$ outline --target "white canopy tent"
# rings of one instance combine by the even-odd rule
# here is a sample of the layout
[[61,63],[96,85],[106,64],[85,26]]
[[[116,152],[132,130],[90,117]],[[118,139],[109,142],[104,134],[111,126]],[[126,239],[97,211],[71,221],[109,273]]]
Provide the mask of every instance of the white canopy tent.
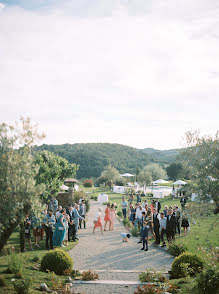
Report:
[[169,182],[161,179],[158,179],[158,180],[151,182],[154,184],[162,184],[167,183]]
[[60,189],[64,191],[68,191],[69,187],[63,184],[63,185],[60,186]]
[[173,184],[176,185],[183,185],[187,184],[187,182],[180,180],[175,181]]
[[123,173],[125,174],[121,174],[120,176],[125,177],[133,177],[135,175],[128,173]]

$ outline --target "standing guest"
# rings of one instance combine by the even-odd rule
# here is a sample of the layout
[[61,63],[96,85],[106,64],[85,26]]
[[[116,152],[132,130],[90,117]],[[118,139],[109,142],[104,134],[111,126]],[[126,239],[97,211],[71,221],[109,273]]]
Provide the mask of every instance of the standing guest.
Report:
[[[42,213],[42,218],[44,219],[46,216],[48,212],[48,205],[46,204]],[[43,224],[41,227],[41,233],[40,240],[43,240],[45,228]]]
[[132,224],[133,225],[134,225],[135,217],[135,210],[132,204],[130,204],[129,213],[129,219]]
[[75,204],[73,212],[74,212],[74,217],[73,221],[75,226],[75,235],[73,239],[75,239],[79,240],[79,237],[78,239],[77,235],[79,224],[79,219],[83,220],[84,221],[86,220],[82,217],[80,215],[78,211],[79,209],[79,205],[77,204]]
[[141,195],[138,191],[137,196],[137,203],[140,203],[141,201]]
[[175,238],[176,222],[176,217],[173,213],[173,210],[171,206],[170,206],[167,217],[166,234],[169,245],[170,245]]
[[[155,238],[154,232],[153,229],[153,220],[150,208],[149,208],[146,215],[146,221],[149,228],[149,230],[150,236],[152,236],[153,234]],[[149,237],[149,239],[150,238],[152,237]]]
[[184,210],[185,206],[187,201],[184,195],[185,194],[183,194],[180,200],[180,202],[182,210]]
[[63,244],[63,239],[64,241],[66,231],[66,227],[65,223],[66,221],[64,216],[65,212],[65,209],[62,209],[59,214],[57,220],[56,227],[55,231],[53,235],[53,244],[54,246],[58,246],[65,247]]
[[161,247],[165,247],[166,245],[166,244],[164,240],[164,235],[166,235],[166,231],[167,217],[165,217],[164,213],[160,213],[160,229],[159,227],[160,238],[163,244],[162,243]]
[[116,216],[116,213],[114,204],[112,204],[110,208],[110,217],[111,221],[110,224],[110,230],[112,231],[114,228],[114,224]]
[[167,217],[168,211],[168,207],[169,206],[165,205],[165,209],[163,211],[165,217]]
[[151,210],[151,213],[154,214],[155,205],[155,201],[153,199],[150,206]]
[[32,249],[31,238],[31,221],[29,211],[25,216],[24,226],[25,232],[25,244],[24,246],[26,251],[26,240],[28,240],[29,245],[29,249],[32,250],[34,249]]
[[140,240],[138,243],[142,243],[142,237],[143,223],[145,222],[146,218],[146,212],[144,211],[142,211],[141,227]]
[[40,248],[39,244],[41,237],[41,228],[40,219],[38,217],[34,216],[32,220],[33,231],[34,241],[34,245],[38,248]]
[[123,196],[121,204],[123,217],[126,218],[126,214],[127,210],[126,212],[128,204],[127,203],[125,200],[125,199]]
[[183,212],[182,215],[182,225],[181,225],[184,229],[184,236],[187,236],[188,232],[188,228],[190,227],[189,221],[189,217],[188,212],[186,207],[185,207]]
[[103,233],[101,218],[101,211],[102,211],[101,207],[99,207],[97,212],[96,215],[94,222],[93,233],[93,234],[95,233],[95,229],[98,227],[100,227],[102,235]]
[[146,211],[147,213],[148,208],[148,204],[147,200],[145,200],[142,205],[142,206]]
[[104,227],[104,231],[106,231],[106,226],[109,221],[109,231],[110,229],[110,221],[111,223],[110,214],[110,204],[108,203],[106,208],[105,211],[105,215],[104,219],[105,223]]
[[47,208],[54,210],[52,211],[57,211],[58,207],[58,203],[57,199],[56,199],[53,197],[52,197],[49,203],[49,207]]
[[160,212],[161,206],[160,202],[159,202],[157,198],[155,202],[155,207],[158,213]]
[[141,234],[143,243],[143,247],[140,249],[143,250],[148,251],[148,226],[146,220],[145,222],[144,220],[142,229]]
[[68,230],[68,242],[72,241],[70,240],[75,241],[75,225],[73,221],[74,217],[73,207],[70,203],[68,206],[67,213],[69,217]]
[[64,215],[65,221],[65,226],[66,228],[65,237],[63,241],[63,245],[68,246],[68,233],[70,220],[70,216],[66,213],[66,210]]
[[45,217],[43,221],[44,229],[45,227],[46,239],[46,249],[49,250],[49,241],[50,243],[50,249],[53,249],[53,227],[54,227],[56,222],[55,217],[53,214],[53,210],[49,208],[48,213]]
[[[85,200],[82,200],[81,204],[80,205],[79,212],[80,216],[84,218],[84,222],[83,220],[84,226],[84,229],[86,229],[86,223],[85,219],[86,213],[86,207]],[[82,221],[80,218],[79,221],[79,226],[81,230],[82,225]]]
[[131,203],[132,205],[134,198],[133,194],[130,194],[129,197],[128,201],[130,205]]
[[155,240],[154,244],[157,245],[161,244],[160,243],[160,235],[159,231],[160,225],[159,219],[160,221],[160,215],[158,213],[156,208],[154,208],[153,219],[154,232],[155,236]]
[[135,222],[134,224],[136,229],[138,225],[139,227],[141,226],[142,216],[142,214],[143,210],[146,214],[146,210],[143,208],[142,207],[140,204],[136,210],[135,218]]
[[62,207],[63,206],[59,205],[55,213],[56,220],[58,220],[59,217],[61,213]]
[[174,213],[176,217],[176,233],[177,231],[180,236],[181,232],[181,211],[179,207],[177,206],[175,206],[174,211]]

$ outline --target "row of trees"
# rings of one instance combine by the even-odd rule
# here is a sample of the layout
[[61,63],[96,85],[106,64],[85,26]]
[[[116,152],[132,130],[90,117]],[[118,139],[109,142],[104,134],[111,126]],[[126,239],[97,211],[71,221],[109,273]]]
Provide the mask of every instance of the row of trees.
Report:
[[20,123],[13,125],[8,125],[3,122],[0,126],[0,213],[0,253],[12,233],[18,225],[22,226],[26,212],[30,212],[39,218],[43,209],[42,205],[47,202],[52,195],[56,196],[62,183],[66,177],[70,177],[74,176],[78,168],[75,164],[69,164],[67,160],[47,151],[42,151],[33,155],[33,146],[45,136],[37,131],[37,125],[32,125],[30,119],[25,119],[21,118]]

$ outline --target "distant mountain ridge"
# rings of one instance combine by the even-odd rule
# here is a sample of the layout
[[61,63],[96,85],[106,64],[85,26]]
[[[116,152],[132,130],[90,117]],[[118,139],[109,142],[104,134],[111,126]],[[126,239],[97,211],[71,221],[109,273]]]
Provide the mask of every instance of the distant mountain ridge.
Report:
[[78,143],[74,144],[50,145],[45,144],[40,146],[35,146],[35,151],[42,150],[47,150],[67,159],[71,163],[75,163],[81,165],[77,173],[78,179],[82,178],[99,177],[105,166],[110,165],[114,166],[121,173],[129,172],[135,174],[137,168],[141,169],[148,164],[152,162],[156,162],[167,163],[171,162],[175,160],[178,153],[178,149],[167,150],[163,151],[151,148],[139,149],[120,144],[102,143]]

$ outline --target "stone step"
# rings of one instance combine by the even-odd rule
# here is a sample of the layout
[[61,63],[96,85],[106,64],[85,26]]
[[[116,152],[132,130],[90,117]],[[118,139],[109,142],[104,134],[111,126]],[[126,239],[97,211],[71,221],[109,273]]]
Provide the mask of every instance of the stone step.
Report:
[[[76,284],[94,284],[111,285],[143,285],[146,283],[142,283],[138,281],[132,281],[116,280],[97,280],[87,281],[79,280],[75,280],[71,283]],[[147,284],[149,284],[148,282]]]

